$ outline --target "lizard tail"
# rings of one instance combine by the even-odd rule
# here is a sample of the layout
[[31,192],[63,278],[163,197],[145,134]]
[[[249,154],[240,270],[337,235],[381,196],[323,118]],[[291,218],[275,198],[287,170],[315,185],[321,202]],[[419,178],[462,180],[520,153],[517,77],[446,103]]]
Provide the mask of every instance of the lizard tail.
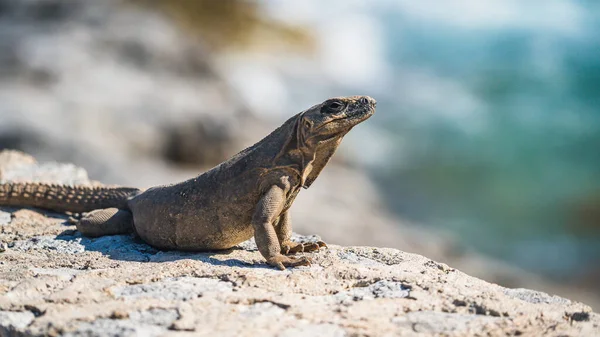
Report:
[[128,199],[140,193],[140,190],[135,188],[115,187],[100,187],[74,186],[50,184],[38,183],[8,183],[4,184],[0,184],[0,206],[28,206],[41,208],[59,212],[69,212],[78,213],[87,212],[98,209],[111,208],[128,209],[127,204]]

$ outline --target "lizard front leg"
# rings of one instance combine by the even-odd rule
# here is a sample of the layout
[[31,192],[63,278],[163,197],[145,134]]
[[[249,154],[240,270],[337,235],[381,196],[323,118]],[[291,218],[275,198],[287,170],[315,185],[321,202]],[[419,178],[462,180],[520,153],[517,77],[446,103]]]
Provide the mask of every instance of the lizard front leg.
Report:
[[291,241],[292,231],[291,217],[289,211],[285,211],[279,217],[277,226],[275,227],[276,231],[281,247],[281,253],[286,255],[290,254],[294,254],[300,252],[308,252],[315,251],[322,247],[326,247],[326,245],[323,241],[319,241],[311,243],[303,243],[295,242]]
[[281,254],[281,249],[278,237],[273,226],[274,221],[278,218],[285,204],[285,191],[281,186],[273,185],[267,191],[259,201],[252,219],[252,225],[254,229],[255,240],[259,251],[267,261],[267,263],[282,270],[287,266],[291,267],[305,265],[310,265],[309,259],[305,257],[298,258],[288,257]]

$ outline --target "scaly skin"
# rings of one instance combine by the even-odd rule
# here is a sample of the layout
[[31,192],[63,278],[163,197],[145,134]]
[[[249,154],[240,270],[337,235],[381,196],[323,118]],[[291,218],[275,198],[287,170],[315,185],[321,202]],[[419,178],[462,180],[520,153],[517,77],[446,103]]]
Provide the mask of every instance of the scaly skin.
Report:
[[151,188],[143,192],[129,188],[92,188],[37,184],[0,184],[0,205],[32,206],[59,211],[82,212],[92,211],[76,225],[84,235],[97,236],[124,233],[134,231],[147,243],[157,248],[198,251],[230,248],[254,236],[260,252],[269,264],[283,270],[287,266],[294,266],[311,264],[306,257],[296,258],[286,255],[320,249],[325,243],[302,244],[290,241],[292,230],[289,210],[300,189],[310,187],[335,152],[343,137],[356,125],[371,117],[375,111],[375,101],[366,95],[330,99],[294,116],[262,140],[208,171],[192,179],[176,184]]
[[127,198],[137,194],[141,191],[135,188],[117,187],[119,188],[103,187],[73,186],[37,183],[11,183],[9,184],[0,184],[0,205],[9,206],[31,206],[48,209],[61,212],[71,212],[75,213],[88,212],[94,210],[112,207],[123,208],[127,208]]

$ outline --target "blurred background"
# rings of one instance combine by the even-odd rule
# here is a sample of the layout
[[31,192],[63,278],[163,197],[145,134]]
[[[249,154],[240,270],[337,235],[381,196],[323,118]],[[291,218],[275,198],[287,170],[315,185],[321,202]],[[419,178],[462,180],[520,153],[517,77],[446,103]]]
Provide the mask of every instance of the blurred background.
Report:
[[301,193],[293,209],[295,231],[306,234],[317,233],[330,243],[395,247],[439,260],[468,273],[508,287],[529,287],[577,299],[600,309],[600,18],[600,3],[589,0],[491,0],[484,2],[472,0],[420,1],[398,0],[209,1],[189,0],[0,0],[0,148],[21,149],[44,161],[72,162],[87,169],[91,178],[107,183],[147,187],[189,178],[256,142],[292,115],[332,96],[369,95],[378,100],[377,115],[348,134],[334,160],[310,190]]

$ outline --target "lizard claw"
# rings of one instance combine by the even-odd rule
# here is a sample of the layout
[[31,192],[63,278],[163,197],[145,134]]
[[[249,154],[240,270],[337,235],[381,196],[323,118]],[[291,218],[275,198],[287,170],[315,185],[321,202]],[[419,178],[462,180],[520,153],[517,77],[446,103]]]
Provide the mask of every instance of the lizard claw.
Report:
[[286,269],[283,263],[281,262],[276,262],[274,266],[280,270],[284,270]]
[[305,256],[297,258],[293,257],[288,257],[283,255],[279,255],[274,257],[267,260],[268,264],[277,268],[281,270],[285,270],[285,267],[310,266],[311,266],[311,260]]
[[290,245],[285,244],[281,246],[281,253],[284,255],[288,255],[290,252],[292,248],[291,246],[290,248]]
[[290,262],[288,262],[288,266],[292,267],[301,266],[312,266],[311,261],[312,260],[307,257],[304,256],[297,258],[290,258]]
[[304,243],[303,246],[303,252],[310,252],[319,250],[320,248],[327,247],[326,243],[322,241],[316,241],[318,242]]
[[281,253],[285,255],[295,254],[301,252],[310,252],[319,250],[321,248],[328,246],[322,241],[313,242],[309,243],[302,243],[287,241],[281,245]]

